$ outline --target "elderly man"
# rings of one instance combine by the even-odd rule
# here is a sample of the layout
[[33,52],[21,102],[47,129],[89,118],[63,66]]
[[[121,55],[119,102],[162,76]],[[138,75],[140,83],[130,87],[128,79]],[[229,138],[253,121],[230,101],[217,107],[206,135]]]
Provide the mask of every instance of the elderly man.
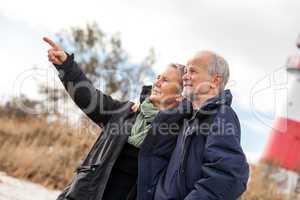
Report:
[[172,154],[167,168],[161,175],[155,188],[154,199],[159,200],[197,200],[236,200],[246,189],[247,182],[249,175],[249,167],[242,149],[240,145],[240,124],[237,116],[231,107],[232,96],[229,90],[223,90],[229,78],[229,70],[227,62],[220,56],[212,52],[207,51],[203,51],[198,53],[188,61],[185,74],[183,77],[184,86],[182,94],[192,102],[194,111],[192,117],[187,118],[184,124],[179,135],[176,146]]

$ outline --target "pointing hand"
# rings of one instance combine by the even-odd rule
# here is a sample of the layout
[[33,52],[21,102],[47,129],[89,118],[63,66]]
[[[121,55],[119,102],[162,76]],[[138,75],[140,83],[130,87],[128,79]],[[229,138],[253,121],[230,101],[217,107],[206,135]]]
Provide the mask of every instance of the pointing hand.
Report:
[[54,64],[61,65],[66,61],[67,57],[67,55],[62,48],[50,39],[46,37],[43,37],[43,40],[48,43],[51,47],[48,51],[48,57],[49,61],[53,63]]

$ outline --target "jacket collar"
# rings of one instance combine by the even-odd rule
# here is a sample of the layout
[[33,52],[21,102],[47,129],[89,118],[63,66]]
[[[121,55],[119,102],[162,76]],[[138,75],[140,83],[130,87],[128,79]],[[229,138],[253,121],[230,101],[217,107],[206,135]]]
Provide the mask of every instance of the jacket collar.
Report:
[[146,99],[146,98],[150,96],[152,88],[152,86],[150,85],[144,85],[142,88],[140,95],[140,100],[139,98],[140,104]]
[[205,102],[201,108],[203,109],[204,108],[212,106],[220,105],[224,105],[231,106],[232,100],[232,95],[230,91],[231,90],[224,90],[222,93],[217,96],[210,98]]
[[232,95],[230,90],[228,89],[229,90],[224,90],[222,93],[217,96],[210,98],[198,109],[193,110],[195,111],[194,116],[198,116],[200,114],[204,115],[208,115],[213,114],[215,110],[221,106],[227,105],[225,106],[231,106],[232,100]]

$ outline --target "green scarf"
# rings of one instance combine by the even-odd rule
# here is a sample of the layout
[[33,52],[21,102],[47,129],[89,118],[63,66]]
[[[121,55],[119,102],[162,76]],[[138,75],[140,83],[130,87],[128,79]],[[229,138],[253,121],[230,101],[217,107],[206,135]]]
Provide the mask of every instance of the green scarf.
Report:
[[140,113],[139,113],[133,126],[131,132],[131,134],[128,139],[128,143],[138,148],[139,148],[146,136],[151,127],[151,123],[154,119],[157,113],[158,113],[158,109],[151,103],[149,99],[147,99],[141,104],[140,109]]

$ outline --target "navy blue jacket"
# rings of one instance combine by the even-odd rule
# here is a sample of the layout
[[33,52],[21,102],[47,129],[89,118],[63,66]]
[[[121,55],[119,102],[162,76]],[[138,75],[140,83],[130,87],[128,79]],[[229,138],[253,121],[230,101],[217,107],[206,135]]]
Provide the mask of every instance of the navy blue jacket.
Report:
[[184,119],[189,117],[192,113],[192,107],[191,103],[184,99],[179,106],[175,108],[170,110],[160,111],[156,116],[152,123],[152,127],[148,134],[144,140],[140,149],[138,163],[138,175],[137,194],[138,200],[152,200],[154,196],[155,187],[158,181],[159,176],[167,167],[172,153],[176,145],[178,134],[180,130],[183,125]]
[[195,111],[192,117],[185,121],[178,137],[176,146],[171,156],[167,169],[160,175],[159,180],[156,186],[155,196],[155,200],[212,200],[235,200],[245,191],[249,175],[249,167],[247,163],[246,158],[240,145],[240,124],[237,116],[231,107],[232,95],[228,89],[222,95],[209,99],[199,110]]

